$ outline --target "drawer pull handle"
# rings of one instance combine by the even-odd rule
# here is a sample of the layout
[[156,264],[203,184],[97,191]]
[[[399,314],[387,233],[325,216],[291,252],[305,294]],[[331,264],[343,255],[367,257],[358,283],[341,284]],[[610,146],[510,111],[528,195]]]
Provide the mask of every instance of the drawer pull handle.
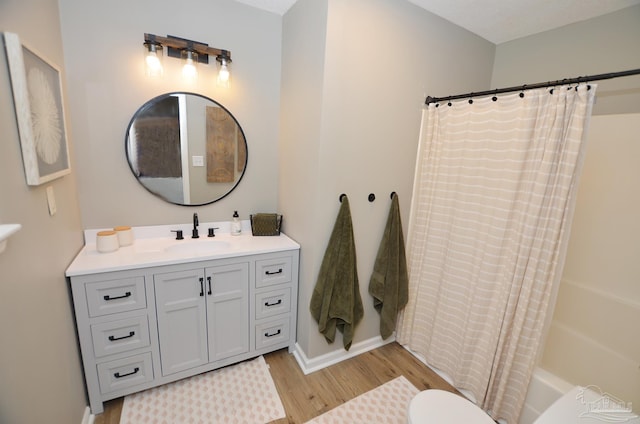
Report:
[[208,283],[208,290],[207,294],[210,295],[212,295],[211,278],[211,276],[209,276],[207,277]]
[[270,338],[268,337],[273,337],[278,335],[281,334],[281,329],[278,329],[277,332],[271,334],[267,333],[264,333],[264,336]]
[[135,334],[135,332],[130,330],[129,335],[128,335],[120,337],[116,337],[112,335],[107,338],[111,341],[115,341],[130,338],[134,336]]
[[284,271],[283,270],[281,267],[280,269],[277,270],[279,271],[271,272],[267,270],[265,273],[267,275],[273,275],[280,274]]
[[103,297],[105,301],[115,300],[120,299],[126,298],[131,296],[132,294],[131,292],[127,291],[124,295],[121,296],[117,296],[113,297],[109,295],[106,295]]
[[121,374],[118,372],[114,373],[114,377],[117,378],[123,378],[128,376],[133,375],[139,372],[139,367],[135,367],[133,371],[129,373],[125,374]]
[[278,299],[278,301],[273,303],[265,302],[264,306],[269,307],[274,306],[282,304],[282,299]]
[[200,294],[199,294],[201,297],[204,296],[204,285],[203,278],[199,278],[200,286]]

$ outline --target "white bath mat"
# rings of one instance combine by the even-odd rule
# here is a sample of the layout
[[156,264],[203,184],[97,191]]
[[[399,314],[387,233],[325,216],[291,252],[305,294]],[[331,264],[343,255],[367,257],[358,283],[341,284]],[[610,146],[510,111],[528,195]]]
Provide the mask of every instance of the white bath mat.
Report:
[[144,423],[167,424],[199,423],[234,424],[262,424],[285,417],[284,409],[264,358],[261,356],[256,359],[196,376],[127,396],[124,400],[120,424],[140,424]]
[[411,400],[419,391],[416,387],[409,382],[404,376],[400,376],[341,405],[311,420],[306,424],[369,424],[373,423],[400,424],[406,424],[408,407]]

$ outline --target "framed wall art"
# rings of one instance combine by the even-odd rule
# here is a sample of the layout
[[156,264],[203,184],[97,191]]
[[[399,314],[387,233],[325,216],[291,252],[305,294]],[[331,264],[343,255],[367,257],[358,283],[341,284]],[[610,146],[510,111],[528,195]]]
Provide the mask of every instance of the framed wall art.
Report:
[[22,44],[16,34],[5,32],[4,38],[13,94],[27,184],[36,186],[70,173],[70,164],[64,112],[60,71],[59,68],[32,49]]

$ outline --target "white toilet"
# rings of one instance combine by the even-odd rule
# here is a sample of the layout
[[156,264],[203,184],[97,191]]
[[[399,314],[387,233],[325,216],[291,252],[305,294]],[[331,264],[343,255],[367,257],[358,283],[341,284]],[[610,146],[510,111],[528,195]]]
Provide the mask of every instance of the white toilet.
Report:
[[410,402],[408,413],[408,424],[425,424],[429,423],[454,424],[495,424],[494,420],[480,408],[468,400],[461,396],[447,391],[436,389],[430,389],[418,393]]
[[[608,394],[595,391],[590,388],[576,386],[556,401],[535,420],[534,424],[564,424],[578,422],[578,418],[581,424],[601,424],[605,422],[623,422],[627,424],[640,424],[640,418],[632,412],[620,407]],[[427,424],[431,423],[448,424],[495,424],[494,420],[480,408],[470,401],[463,397],[443,390],[432,389],[420,392],[410,402],[408,413],[408,424]],[[603,409],[603,404],[608,407]]]

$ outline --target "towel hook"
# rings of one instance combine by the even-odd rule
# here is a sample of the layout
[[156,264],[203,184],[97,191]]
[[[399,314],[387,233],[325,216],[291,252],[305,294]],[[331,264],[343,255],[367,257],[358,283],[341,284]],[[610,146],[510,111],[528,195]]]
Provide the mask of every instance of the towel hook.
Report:
[[342,203],[344,197],[346,197],[346,195],[347,194],[343,193],[339,196],[339,202]]
[[392,191],[390,195],[390,199],[393,199],[394,195],[396,195],[396,192],[394,191]]
[[370,202],[376,201],[375,200],[375,195],[374,193],[370,193],[368,196],[369,203]]

